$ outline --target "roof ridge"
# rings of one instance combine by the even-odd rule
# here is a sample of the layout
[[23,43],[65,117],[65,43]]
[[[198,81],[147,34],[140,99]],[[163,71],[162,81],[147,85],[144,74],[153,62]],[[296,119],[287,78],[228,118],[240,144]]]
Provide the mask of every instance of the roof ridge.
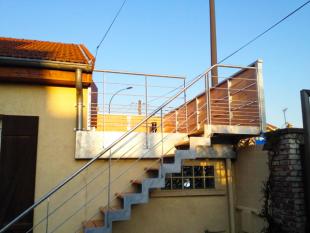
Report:
[[92,54],[84,44],[79,44],[81,48],[82,48],[84,52],[91,62],[94,67],[95,62],[95,58]]
[[92,61],[87,55],[83,49],[82,47],[81,49],[81,44],[79,44],[77,45],[80,50],[82,53],[84,57],[89,65],[92,65]]

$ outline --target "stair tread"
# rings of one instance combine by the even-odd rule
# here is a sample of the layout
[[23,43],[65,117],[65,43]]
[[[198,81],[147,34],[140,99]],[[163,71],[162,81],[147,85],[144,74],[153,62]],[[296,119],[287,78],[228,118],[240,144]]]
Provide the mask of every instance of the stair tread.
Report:
[[107,212],[108,211],[112,212],[121,210],[121,208],[117,207],[111,207],[107,208],[109,207],[105,207],[101,206],[103,207],[99,207],[100,212],[103,213]]
[[124,192],[120,193],[115,193],[115,196],[119,198],[124,198],[124,196],[133,194],[137,194],[139,193],[131,192]]
[[160,168],[158,167],[149,167],[144,169],[146,171],[159,171]]
[[190,137],[197,136],[201,136],[204,132],[204,127],[203,127],[199,129],[189,133],[188,136]]
[[88,221],[83,221],[83,223],[82,223],[84,228],[91,228],[100,227],[104,226],[104,224],[103,220],[86,220]]
[[189,140],[184,140],[180,141],[174,144],[175,147],[188,146],[189,146],[190,143]]
[[133,184],[136,184],[141,185],[143,181],[143,180],[136,179],[134,180],[129,181]]

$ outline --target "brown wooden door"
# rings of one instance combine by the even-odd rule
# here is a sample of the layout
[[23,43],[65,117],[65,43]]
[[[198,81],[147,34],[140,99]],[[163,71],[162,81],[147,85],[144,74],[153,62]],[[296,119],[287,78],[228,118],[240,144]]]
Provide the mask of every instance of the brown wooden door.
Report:
[[[33,204],[34,200],[35,177],[36,171],[37,138],[38,132],[38,117],[26,116],[1,116],[2,122],[2,129],[0,155],[0,229],[28,207]],[[32,227],[33,218],[33,214],[31,213],[24,218],[9,231],[7,232],[25,232]]]

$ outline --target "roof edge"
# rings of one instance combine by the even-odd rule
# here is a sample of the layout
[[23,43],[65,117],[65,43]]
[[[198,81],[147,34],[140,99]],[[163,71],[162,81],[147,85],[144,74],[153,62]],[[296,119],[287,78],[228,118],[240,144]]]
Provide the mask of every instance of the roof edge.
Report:
[[67,62],[53,61],[49,60],[31,59],[24,58],[6,57],[1,57],[0,55],[0,65],[17,66],[29,67],[38,68],[49,68],[53,69],[70,71],[74,71],[77,69],[83,69],[81,70],[88,73],[92,73],[94,68],[93,65],[77,63]]

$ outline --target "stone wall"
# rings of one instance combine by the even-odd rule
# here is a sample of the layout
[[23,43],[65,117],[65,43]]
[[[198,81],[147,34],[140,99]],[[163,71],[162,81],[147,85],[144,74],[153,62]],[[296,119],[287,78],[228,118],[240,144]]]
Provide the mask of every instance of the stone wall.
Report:
[[272,226],[272,232],[303,233],[305,233],[306,219],[304,193],[302,161],[303,157],[303,148],[304,138],[302,129],[286,128],[288,129],[281,129],[273,132],[267,133],[267,142],[264,149],[268,150],[270,171],[269,184],[270,201],[269,210]]

